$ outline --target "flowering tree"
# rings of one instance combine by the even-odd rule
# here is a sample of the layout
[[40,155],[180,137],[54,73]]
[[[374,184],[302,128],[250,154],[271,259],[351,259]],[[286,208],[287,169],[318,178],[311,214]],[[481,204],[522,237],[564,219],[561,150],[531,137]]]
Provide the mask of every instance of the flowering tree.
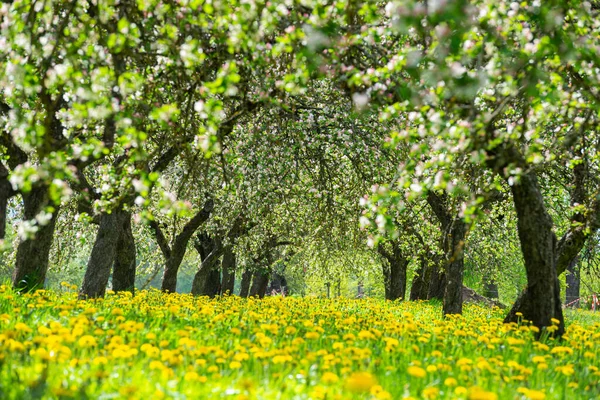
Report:
[[[9,199],[20,198],[22,211],[13,285],[24,291],[43,286],[59,213],[86,212],[97,230],[80,293],[81,297],[102,297],[112,272],[114,289],[132,290],[136,269],[136,245],[132,216],[148,221],[165,257],[164,290],[175,291],[178,270],[187,250],[200,237],[214,245],[197,246],[203,260],[194,286],[196,293],[217,275],[220,256],[229,271],[236,257],[251,264],[274,264],[277,243],[293,243],[295,257],[336,253],[376,254],[366,243],[377,248],[389,299],[406,297],[407,273],[418,264],[418,278],[412,285],[416,297],[443,297],[445,314],[461,313],[464,266],[470,235],[502,247],[503,240],[478,228],[499,202],[514,217],[528,284],[506,319],[514,322],[519,312],[541,329],[552,326],[551,319],[559,319],[558,334],[564,330],[558,279],[600,225],[600,202],[598,198],[598,7],[595,1],[560,1],[523,3],[485,0],[375,2],[306,0],[301,2],[185,1],[172,4],[154,0],[130,2],[93,1],[75,2],[3,2],[0,49],[0,110],[3,126],[0,135],[0,241],[5,238]],[[323,273],[326,268],[314,267],[323,275],[339,275],[344,269]],[[266,286],[259,270],[255,287]],[[245,229],[233,229],[242,215]],[[567,202],[570,210],[557,212]]]

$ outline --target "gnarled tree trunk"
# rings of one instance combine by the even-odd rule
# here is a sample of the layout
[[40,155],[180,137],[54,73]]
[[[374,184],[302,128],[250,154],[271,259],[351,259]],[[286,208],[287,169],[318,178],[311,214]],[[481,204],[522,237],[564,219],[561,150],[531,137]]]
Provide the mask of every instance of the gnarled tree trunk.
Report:
[[580,287],[581,283],[580,278],[580,268],[578,264],[578,257],[576,257],[570,264],[567,269],[566,280],[566,296],[565,305],[569,307],[575,308],[579,308],[580,304],[579,300],[580,296]]
[[513,307],[505,319],[505,322],[516,322],[518,318],[517,313],[521,313],[536,326],[540,328],[552,326],[552,319],[559,320],[558,329],[556,335],[561,336],[564,332],[564,319],[561,305],[559,281],[557,276],[555,252],[556,238],[552,230],[553,223],[549,214],[547,213],[537,179],[533,173],[527,173],[520,176],[520,179],[511,186],[516,211],[518,219],[517,225],[527,276],[527,287],[523,296]]
[[275,271],[273,271],[270,276],[270,280],[267,289],[267,293],[287,294],[287,280],[283,274]]
[[[452,210],[449,206],[449,199],[447,193],[438,194],[433,191],[429,191],[427,198],[428,203],[440,222],[443,234],[442,245],[445,260],[442,267],[432,272],[432,280],[429,289],[429,298],[443,298],[443,315],[462,313],[462,292],[464,268],[464,261],[463,252],[467,228],[462,218],[454,216]],[[437,266],[441,265],[436,263]]]
[[429,288],[430,276],[431,272],[431,268],[429,264],[429,257],[421,255],[419,259],[419,266],[417,270],[411,286],[410,301],[422,300],[426,300]]
[[235,253],[230,245],[225,247],[223,255],[222,264],[222,275],[223,273],[221,289],[222,294],[232,295],[234,291],[235,278],[236,260]]
[[386,299],[389,300],[405,299],[407,280],[406,282],[407,269],[409,261],[404,255],[398,243],[394,242],[390,243],[391,251],[388,251],[383,244],[377,249],[387,262],[387,265],[384,269],[384,282],[386,285]]
[[122,210],[115,210],[110,213],[104,213],[100,215],[100,221],[96,239],[93,246],[82,285],[79,294],[79,299],[92,298],[99,298],[105,295],[107,285],[109,281],[111,271],[117,252],[120,237],[120,233],[131,214]]
[[193,245],[201,256],[201,264],[193,280],[191,293],[194,295],[201,295],[214,296],[216,288],[218,294],[218,287],[221,286],[216,284],[219,264],[219,258],[221,257],[223,250],[220,240],[211,238],[207,233],[199,233],[197,242]]
[[270,270],[261,268],[255,271],[253,275],[252,284],[250,291],[250,296],[255,297],[262,298],[265,296],[267,287],[269,282]]
[[202,294],[207,296],[213,298],[220,294],[221,290],[221,272],[217,264],[217,267],[212,269],[209,273],[205,286],[204,290]]
[[[33,238],[27,239],[20,242],[17,249],[16,264],[12,282],[14,287],[20,291],[29,291],[43,288],[48,267],[49,261],[49,255],[53,240],[58,212],[56,205],[50,219],[42,225],[38,224],[38,229]],[[33,220],[45,207],[49,205],[48,192],[48,187],[43,185],[33,187],[29,193],[23,194],[24,212],[24,221]]]
[[[209,199],[205,204],[202,210],[198,211],[185,225],[180,233],[176,236],[171,248],[159,225],[156,221],[152,221],[150,225],[155,235],[160,248],[166,261],[161,286],[161,291],[175,293],[176,292],[178,271],[185,255],[189,241],[200,226],[209,218],[214,206],[212,199]],[[205,253],[204,257],[209,255]]]
[[384,291],[385,299],[389,299],[390,297],[390,281],[391,279],[390,274],[391,274],[389,262],[386,258],[385,260],[382,260],[382,271],[384,282]]
[[407,276],[407,269],[409,262],[409,260],[405,258],[398,258],[395,263],[391,265],[390,282],[389,300],[405,299],[406,294]]
[[450,230],[450,246],[448,250],[449,256],[446,269],[446,282],[444,294],[443,311],[443,315],[456,314],[462,314],[462,309],[463,299],[462,294],[464,267],[464,258],[463,251],[466,234],[466,226],[462,219],[458,218],[453,221]]
[[135,287],[136,265],[136,248],[135,239],[132,232],[131,217],[131,213],[127,212],[123,217],[122,224],[116,250],[112,279],[112,287],[114,291],[131,291],[133,294]]
[[429,277],[429,281],[427,295],[427,299],[436,299],[443,300],[444,296],[444,292],[446,283],[446,274],[443,266],[440,266],[440,260],[437,256],[433,261],[434,263],[429,265],[430,270]]
[[483,296],[492,299],[498,299],[499,297],[499,291],[498,284],[493,280],[486,280],[484,283],[484,291]]
[[253,273],[252,272],[249,268],[246,268],[243,273],[242,276],[240,287],[240,291],[239,296],[243,298],[245,298],[249,296]]
[[[527,172],[521,174],[518,179],[511,182],[511,191],[517,216],[517,226],[527,277],[527,286],[525,290],[517,300],[505,318],[505,322],[517,322],[519,318],[518,313],[522,314],[524,318],[540,329],[540,335],[545,328],[554,325],[553,319],[558,321],[557,328],[553,335],[560,336],[564,333],[564,320],[560,295],[557,267],[565,247],[569,248],[566,243],[558,243],[553,230],[553,222],[546,209],[540,187],[535,172],[529,170],[518,148],[512,143],[504,143],[488,151],[487,165],[506,180],[511,179],[508,166],[512,164]],[[488,134],[493,135],[493,121],[488,127]],[[573,258],[579,252],[580,248],[574,253]]]
[[4,240],[6,233],[6,225],[8,208],[8,202],[11,197],[15,194],[12,188],[11,184],[8,179],[9,172],[2,162],[0,162],[0,240]]

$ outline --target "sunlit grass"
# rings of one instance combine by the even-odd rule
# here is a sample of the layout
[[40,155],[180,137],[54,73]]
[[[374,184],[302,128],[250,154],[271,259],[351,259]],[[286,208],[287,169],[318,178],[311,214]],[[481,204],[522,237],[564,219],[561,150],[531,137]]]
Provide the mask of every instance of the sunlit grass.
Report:
[[483,399],[594,398],[600,395],[600,318],[588,312],[568,311],[568,326],[564,341],[536,342],[529,325],[502,325],[503,310],[467,305],[463,315],[442,320],[439,306],[423,302],[394,303],[375,300],[296,298],[271,297],[260,301],[228,297],[212,300],[184,295],[164,295],[156,291],[114,295],[98,301],[78,301],[69,288],[63,293],[43,291],[21,297],[3,286],[0,295],[0,399],[55,398],[93,398],[152,399],[168,398],[299,399],[348,399],[455,398]]

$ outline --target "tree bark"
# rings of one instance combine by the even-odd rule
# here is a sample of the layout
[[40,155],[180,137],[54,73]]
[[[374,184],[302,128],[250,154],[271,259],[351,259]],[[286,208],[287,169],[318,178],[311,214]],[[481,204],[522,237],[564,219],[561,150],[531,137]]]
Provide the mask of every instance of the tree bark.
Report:
[[202,210],[198,211],[186,224],[181,231],[176,237],[173,243],[172,247],[170,247],[160,227],[156,221],[152,221],[150,225],[154,232],[162,252],[166,260],[161,287],[161,291],[176,293],[177,281],[177,275],[182,261],[185,255],[189,241],[199,227],[209,218],[214,206],[212,199],[209,199],[205,204]]
[[201,264],[193,280],[191,293],[194,295],[210,295],[213,293],[215,285],[216,277],[213,271],[216,270],[218,274],[218,265],[219,259],[222,254],[223,250],[220,240],[211,238],[207,233],[201,233],[197,236],[198,240],[194,245],[194,246],[201,256]]
[[498,299],[499,298],[499,294],[498,285],[493,278],[492,279],[488,274],[484,275],[484,291],[483,295],[488,298],[494,299]]
[[565,306],[573,308],[579,308],[580,304],[579,300],[580,296],[580,267],[578,264],[578,260],[576,257],[570,264],[567,269],[566,282],[566,295]]
[[427,299],[434,299],[443,300],[444,296],[444,290],[446,283],[446,276],[445,272],[441,266],[439,265],[440,263],[439,257],[436,257],[433,264],[429,266],[431,270],[429,274],[429,282],[427,294]]
[[431,272],[431,268],[429,264],[429,257],[422,255],[420,258],[420,263],[415,276],[412,283],[411,288],[410,299],[411,301],[422,300],[426,300],[429,289],[430,276]]
[[504,322],[514,322],[518,320],[517,312],[521,313],[536,326],[541,329],[553,325],[552,319],[559,320],[558,329],[556,335],[561,336],[564,332],[564,319],[562,311],[560,296],[560,288],[557,274],[555,252],[556,238],[552,230],[553,223],[549,214],[547,213],[537,179],[533,173],[527,173],[520,176],[519,181],[514,183],[511,188],[518,219],[517,225],[527,276],[527,287],[521,301],[516,303],[506,317]]
[[[586,242],[590,234],[600,229],[600,199],[596,198],[592,203],[590,208],[586,216],[579,212],[572,217],[572,223],[570,227],[560,240],[556,246],[555,254],[556,272],[557,277],[567,270],[570,264],[575,261]],[[577,205],[584,204],[588,196],[585,186],[586,176],[587,174],[585,165],[581,163],[575,166],[573,173],[573,186],[571,192],[571,201],[572,205]],[[526,289],[518,297],[505,320],[515,320],[515,316],[519,309],[525,301]],[[517,153],[514,149],[509,146],[507,152]],[[490,164],[494,163],[493,158]]]
[[207,283],[209,279],[210,273],[210,267],[203,262],[194,276],[192,284],[191,293],[192,295],[197,296],[204,295],[206,290]]
[[247,298],[249,295],[252,279],[252,272],[250,269],[246,268],[243,273],[240,287],[240,291],[239,296],[243,298]]
[[178,271],[182,261],[185,254],[185,249],[177,249],[180,251],[175,251],[172,256],[167,259],[165,264],[165,268],[162,279],[161,288],[162,291],[165,292],[175,293],[177,286],[177,277]]
[[388,259],[384,257],[382,261],[382,271],[384,283],[384,293],[385,299],[389,299],[390,297],[390,286],[391,276],[390,278],[391,273],[390,268],[389,261]]
[[361,280],[358,282],[357,289],[357,298],[364,298],[364,286],[362,281]]
[[407,269],[409,262],[407,259],[403,258],[398,260],[391,268],[390,281],[390,287],[389,300],[395,300],[399,299],[404,300],[406,295],[407,276]]
[[450,256],[446,264],[446,280],[443,305],[443,315],[456,314],[462,314],[462,306],[463,302],[462,291],[463,284],[464,262],[463,251],[467,227],[461,218],[456,218],[450,228],[450,246],[448,250]]
[[88,263],[84,279],[79,294],[79,299],[94,298],[99,298],[105,295],[107,285],[109,281],[111,269],[115,260],[120,236],[119,231],[123,226],[128,215],[128,213],[121,210],[115,210],[110,213],[104,213],[100,215],[100,222],[97,234]]
[[221,287],[223,295],[233,295],[235,282],[236,257],[231,246],[230,245],[225,247],[223,255],[222,264],[222,274],[223,274]]
[[135,239],[132,232],[131,217],[131,212],[126,212],[123,216],[123,221],[117,245],[112,278],[112,287],[114,291],[129,291],[133,293],[135,288],[136,266],[136,248]]
[[464,269],[464,261],[463,252],[467,228],[462,218],[453,216],[451,209],[448,206],[449,199],[447,193],[438,194],[433,191],[429,191],[427,198],[428,203],[440,222],[443,234],[442,243],[445,258],[443,267],[436,270],[432,273],[432,280],[429,290],[429,298],[443,298],[443,315],[462,313],[462,292]]
[[2,162],[0,162],[0,240],[4,240],[6,233],[6,225],[8,208],[8,202],[11,197],[16,193],[12,190],[12,186],[8,178],[9,172]]
[[204,291],[202,294],[212,298],[216,297],[221,291],[221,273],[220,269],[218,265],[212,269],[209,273],[205,286]]
[[409,260],[405,257],[399,244],[395,242],[390,242],[391,251],[389,251],[382,245],[378,247],[379,251],[387,261],[387,265],[384,269],[384,282],[386,286],[386,299],[389,300],[405,299],[407,282],[406,280],[407,270]]
[[[12,284],[17,290],[26,292],[43,288],[48,267],[49,261],[49,255],[53,240],[58,212],[58,207],[55,206],[50,219],[45,225],[37,225],[38,229],[33,238],[24,240],[19,243],[17,250],[15,270],[12,278]],[[46,185],[34,186],[30,192],[23,194],[24,216],[24,221],[32,221],[49,204],[48,193],[48,188]]]
[[264,298],[268,284],[270,273],[269,269],[259,269],[254,272],[252,281],[252,285],[250,291],[250,296],[253,297]]
[[[513,143],[508,142],[487,150],[488,156],[486,163],[494,171],[507,180],[512,178],[507,167],[513,165],[521,168],[525,172],[519,176],[517,180],[510,182],[511,191],[517,216],[517,228],[527,276],[527,286],[525,290],[517,300],[505,318],[505,322],[516,322],[520,319],[518,313],[522,314],[524,318],[540,329],[539,335],[548,327],[554,325],[552,319],[558,320],[558,326],[553,335],[562,336],[564,332],[564,323],[557,270],[558,262],[561,258],[561,250],[553,231],[553,222],[545,207],[544,201],[535,172],[530,171],[518,149]],[[493,137],[493,120],[487,127],[489,136]],[[575,181],[579,178],[576,172]],[[576,189],[579,184],[575,182]]]
[[283,273],[278,273],[280,272],[273,271],[270,276],[270,280],[267,288],[267,292],[270,293],[287,294],[287,281]]

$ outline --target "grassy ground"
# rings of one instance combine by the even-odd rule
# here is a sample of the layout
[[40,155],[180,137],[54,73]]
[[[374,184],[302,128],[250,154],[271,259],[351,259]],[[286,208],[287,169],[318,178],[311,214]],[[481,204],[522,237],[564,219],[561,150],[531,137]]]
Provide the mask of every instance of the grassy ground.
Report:
[[38,292],[32,295],[20,296],[0,286],[0,399],[58,398],[95,399],[216,399],[395,399],[410,398],[433,399],[594,399],[600,397],[600,317],[588,312],[568,311],[567,333],[563,341],[535,341],[531,328],[525,322],[519,326],[501,324],[502,311],[468,305],[463,316],[442,319],[439,305],[422,302],[393,303],[375,300],[271,298],[260,301],[228,297],[212,300],[184,295],[166,296],[154,291],[128,295],[111,295],[100,301],[77,301],[75,293]]

